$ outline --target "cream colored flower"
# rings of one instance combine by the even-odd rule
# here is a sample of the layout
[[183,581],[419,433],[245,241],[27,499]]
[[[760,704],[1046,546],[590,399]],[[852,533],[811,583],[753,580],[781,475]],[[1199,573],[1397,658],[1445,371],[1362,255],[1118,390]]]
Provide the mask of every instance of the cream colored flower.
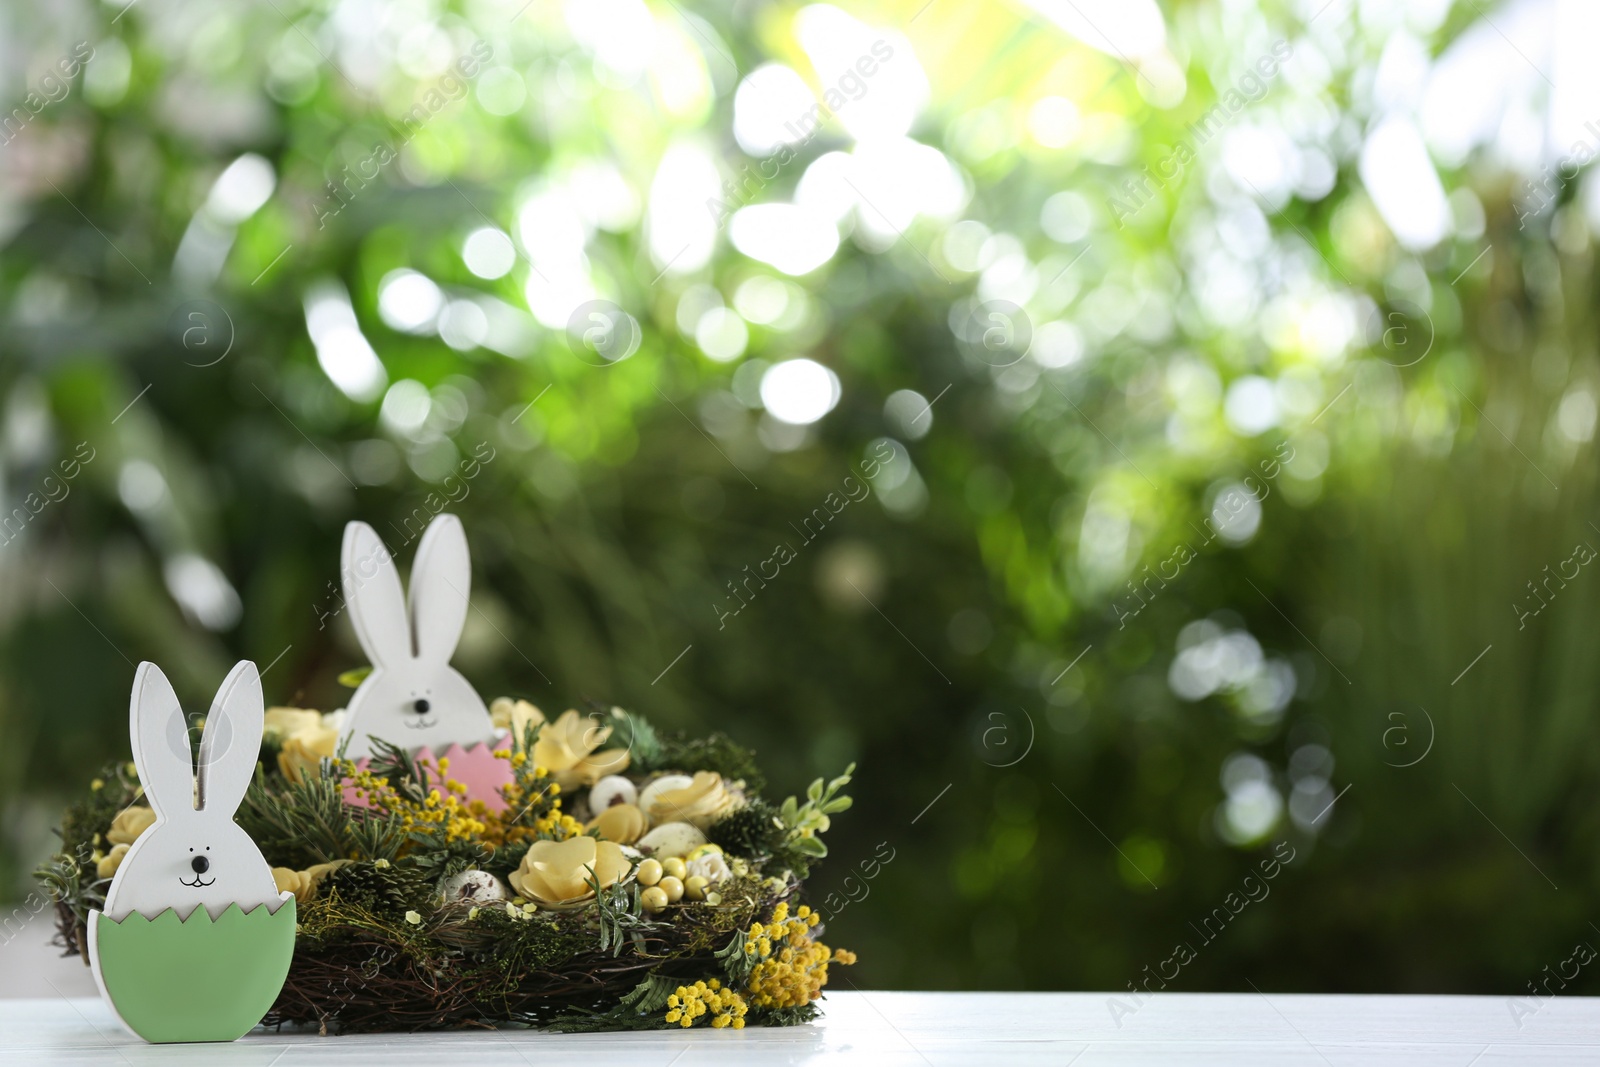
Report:
[[151,808],[146,806],[133,806],[124,809],[116,815],[106,837],[107,841],[114,845],[130,845],[155,822],[155,814]]
[[587,826],[591,829],[598,829],[605,840],[623,845],[633,845],[649,828],[648,819],[638,807],[631,804],[619,803],[610,806],[593,818]]
[[278,757],[280,771],[289,781],[298,782],[307,775],[314,776],[318,773],[321,758],[333,756],[337,747],[339,735],[337,731],[323,726],[319,724],[289,736],[284,741]]
[[540,906],[560,910],[582,905],[593,899],[595,894],[591,879],[597,879],[601,889],[616,883],[630,870],[630,863],[617,843],[579,836],[561,842],[538,840],[530,847],[517,871],[510,875],[511,886],[521,895]]
[[298,871],[285,867],[274,867],[271,872],[277,889],[280,893],[286,891],[292,893],[299,901],[303,901],[309,897],[310,893],[309,880],[305,871]]
[[547,723],[541,730],[532,753],[533,764],[547,769],[565,790],[581,784],[592,785],[603,777],[619,773],[627,768],[630,758],[626,750],[595,751],[610,737],[612,728],[598,726],[574,710],[567,710],[553,723]]
[[699,876],[706,878],[708,883],[713,885],[729,878],[732,873],[724,856],[719,852],[707,851],[686,861],[686,871],[688,877]]
[[274,707],[266,710],[264,717],[264,734],[286,738],[302,732],[315,729],[323,725],[321,715],[318,711],[288,707]]
[[736,805],[737,799],[727,788],[719,774],[709,771],[696,772],[689,786],[659,791],[650,800],[647,814],[654,823],[674,821],[686,822],[703,831]]
[[546,720],[539,708],[525,700],[513,700],[507,697],[499,697],[490,704],[490,711],[493,725],[498,728],[510,730],[514,739],[520,741],[529,725],[543,725]]
[[[632,757],[627,749],[607,749],[593,753],[584,759],[576,769],[579,782],[585,785],[592,785],[606,777],[619,775],[629,767]],[[605,731],[608,736],[611,729],[608,726]]]
[[106,855],[97,862],[96,873],[98,878],[110,878],[115,874],[130,847],[130,844],[120,843],[115,845]]
[[285,867],[273,867],[272,872],[278,891],[289,891],[302,903],[311,899],[324,879],[333,871],[352,862],[347,859],[340,859],[326,863],[316,864],[305,870],[298,871]]

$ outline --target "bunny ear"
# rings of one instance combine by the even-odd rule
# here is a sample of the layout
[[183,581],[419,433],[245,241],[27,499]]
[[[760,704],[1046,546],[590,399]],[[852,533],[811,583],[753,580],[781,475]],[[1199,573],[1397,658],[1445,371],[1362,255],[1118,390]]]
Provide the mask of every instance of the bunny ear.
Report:
[[224,810],[231,814],[236,809],[253,777],[259,753],[264,724],[264,699],[258,670],[252,661],[240,661],[227,676],[212,703],[201,738],[198,756],[198,805],[201,810]]
[[163,672],[154,663],[144,662],[137,668],[130,701],[130,737],[134,761],[147,798],[158,816],[194,808],[194,768],[186,721],[175,692]]
[[409,595],[411,620],[418,658],[443,664],[449,661],[461,636],[468,609],[471,578],[469,549],[460,520],[454,515],[442,514],[432,521],[421,539],[411,576]]
[[394,559],[374,530],[364,522],[350,522],[346,527],[342,548],[341,571],[344,596],[358,640],[374,666],[396,665],[412,658],[413,652],[404,596]]

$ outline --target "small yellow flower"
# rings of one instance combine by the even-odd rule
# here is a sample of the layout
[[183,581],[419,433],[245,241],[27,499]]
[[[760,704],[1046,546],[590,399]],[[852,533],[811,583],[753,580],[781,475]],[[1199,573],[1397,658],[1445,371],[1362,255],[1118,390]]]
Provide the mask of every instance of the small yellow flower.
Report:
[[743,1019],[749,1007],[740,993],[724,989],[719,980],[713,979],[708,983],[702,979],[691,986],[681,986],[667,999],[668,1009],[663,1021],[690,1028],[701,1017],[709,1017],[710,1026],[718,1029],[743,1027]]

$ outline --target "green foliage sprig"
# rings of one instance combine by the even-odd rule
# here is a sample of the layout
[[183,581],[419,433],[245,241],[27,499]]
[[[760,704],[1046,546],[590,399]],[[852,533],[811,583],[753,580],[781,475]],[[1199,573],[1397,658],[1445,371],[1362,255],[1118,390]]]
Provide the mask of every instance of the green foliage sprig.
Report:
[[320,776],[303,776],[298,782],[276,776],[271,785],[260,767],[238,810],[236,819],[267,856],[272,856],[282,866],[307,867],[340,859],[395,860],[410,836],[398,818],[370,809],[346,805],[341,780],[333,760],[323,759]]
[[777,811],[777,818],[783,829],[783,836],[773,852],[773,858],[791,869],[797,877],[803,879],[808,876],[811,863],[827,856],[829,850],[820,835],[831,826],[831,815],[848,810],[853,802],[851,797],[839,791],[850,782],[856,764],[851,763],[841,775],[827,782],[820,778],[814,780],[808,788],[804,804],[794,796],[787,797]]
[[603,746],[603,750],[626,749],[630,754],[631,765],[640,770],[649,770],[659,767],[664,757],[663,742],[652,725],[644,718],[629,713],[617,706],[610,709],[612,732]]

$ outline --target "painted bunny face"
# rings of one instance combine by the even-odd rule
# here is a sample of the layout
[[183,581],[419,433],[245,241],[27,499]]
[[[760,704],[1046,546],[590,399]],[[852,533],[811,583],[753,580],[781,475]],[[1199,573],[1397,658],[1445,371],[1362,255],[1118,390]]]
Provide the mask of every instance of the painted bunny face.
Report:
[[263,726],[263,695],[256,665],[241,660],[228,675],[210,707],[196,759],[189,742],[187,723],[172,687],[158,667],[147,661],[137,669],[130,704],[130,734],[135,765],[156,820],[130,847],[108,891],[105,912],[118,921],[134,910],[151,919],[171,907],[184,918],[199,904],[214,918],[236,901],[246,911],[263,902],[275,909],[281,899],[269,868],[254,842],[233,819],[256,768]]
[[471,579],[469,551],[460,519],[448,514],[437,516],[421,537],[406,599],[394,559],[369,525],[357,521],[346,525],[341,570],[345,600],[358,639],[374,668],[349,700],[345,732],[351,759],[371,755],[370,735],[410,750],[428,746],[439,752],[452,742],[466,747],[493,739],[494,731],[485,703],[465,678],[448,665],[465,623]]

